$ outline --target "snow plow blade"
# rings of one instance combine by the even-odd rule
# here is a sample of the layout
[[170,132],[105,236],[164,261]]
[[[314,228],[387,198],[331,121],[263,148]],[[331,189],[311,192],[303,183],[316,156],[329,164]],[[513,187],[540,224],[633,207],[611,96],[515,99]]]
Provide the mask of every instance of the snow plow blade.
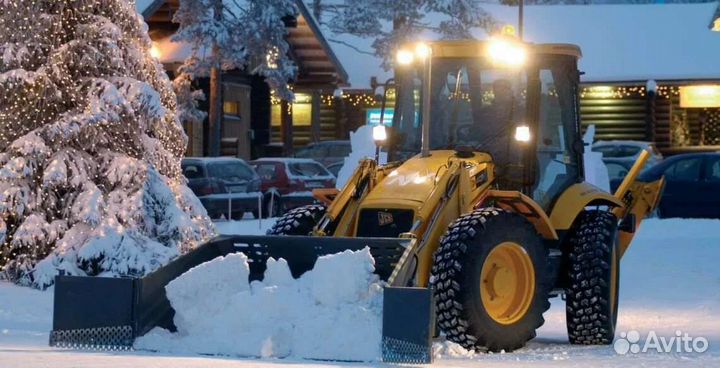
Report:
[[135,339],[156,327],[177,331],[173,322],[174,312],[165,293],[165,285],[193,267],[218,257],[233,253],[244,253],[248,258],[250,269],[249,281],[262,280],[268,257],[287,259],[293,277],[298,278],[305,272],[313,268],[318,257],[348,250],[361,250],[368,246],[375,260],[375,272],[383,281],[388,279],[410,241],[398,238],[352,238],[285,236],[220,236],[142,278],[111,278],[68,276],[59,276],[55,279],[53,329],[50,334],[49,345],[58,347],[103,350],[116,350],[131,349]]
[[384,288],[383,301],[382,356],[383,362],[390,363],[415,364],[432,364],[432,340],[434,325],[434,304],[432,300],[432,292],[431,288],[393,287]]

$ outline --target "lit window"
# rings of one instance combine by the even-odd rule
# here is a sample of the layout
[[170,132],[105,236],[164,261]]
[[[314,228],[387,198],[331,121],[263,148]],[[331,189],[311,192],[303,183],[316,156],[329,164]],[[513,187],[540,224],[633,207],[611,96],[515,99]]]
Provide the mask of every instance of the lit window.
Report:
[[225,101],[223,105],[223,110],[224,114],[229,115],[239,115],[239,103],[235,101]]

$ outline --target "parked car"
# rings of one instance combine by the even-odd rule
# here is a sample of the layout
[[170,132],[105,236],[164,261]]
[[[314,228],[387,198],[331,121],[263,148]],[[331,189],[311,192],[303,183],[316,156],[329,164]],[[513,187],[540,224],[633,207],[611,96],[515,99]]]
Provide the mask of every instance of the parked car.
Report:
[[335,140],[333,141],[324,141],[316,143],[312,143],[301,149],[296,152],[295,157],[300,158],[311,159],[319,162],[326,167],[341,161],[351,153],[351,145],[349,140]]
[[235,218],[240,219],[247,212],[258,213],[258,199],[261,195],[261,179],[245,161],[235,158],[224,157],[218,158],[190,157],[182,160],[181,167],[184,175],[188,180],[188,185],[200,200],[211,218],[219,218],[223,216],[229,219]]
[[339,172],[343,166],[344,165],[344,161],[341,161],[330,165],[325,168],[337,178]]
[[602,153],[604,159],[614,159],[628,161],[632,165],[639,156],[642,150],[647,150],[651,155],[646,164],[646,168],[653,166],[663,159],[662,155],[651,142],[637,141],[632,141],[614,140],[612,141],[597,141],[592,146],[592,151]]
[[673,156],[666,159],[640,174],[639,180],[648,182],[656,180],[664,175],[667,183],[658,209],[658,216],[663,218],[670,217],[699,218],[720,218],[720,153],[694,153]]
[[325,167],[315,160],[294,158],[262,158],[251,163],[261,180],[261,191],[268,193],[278,193],[283,211],[303,205],[311,204],[316,202],[312,195],[312,190],[320,188],[334,188],[336,178]]
[[632,167],[635,161],[632,161],[621,159],[603,158],[603,161],[606,167],[607,167],[610,184],[611,193],[614,193]]

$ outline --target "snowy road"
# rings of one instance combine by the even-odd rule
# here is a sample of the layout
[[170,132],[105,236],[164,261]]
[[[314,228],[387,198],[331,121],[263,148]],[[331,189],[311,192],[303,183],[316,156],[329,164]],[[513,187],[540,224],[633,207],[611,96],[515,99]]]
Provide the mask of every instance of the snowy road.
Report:
[[[709,343],[709,349],[703,353],[645,353],[618,355],[612,347],[581,347],[567,345],[562,300],[553,300],[553,306],[545,315],[547,322],[527,347],[511,354],[479,354],[472,356],[446,352],[436,360],[435,366],[449,367],[500,366],[540,367],[552,365],[570,367],[613,367],[621,365],[656,367],[673,367],[681,364],[691,366],[720,366],[720,236],[720,221],[704,220],[646,220],[632,247],[622,262],[620,312],[618,334],[636,329],[643,338],[652,330],[660,337],[672,338],[678,330],[694,337],[705,337]],[[289,360],[261,360],[221,357],[193,356],[172,356],[142,352],[102,353],[57,350],[47,347],[48,332],[51,328],[52,294],[0,283],[0,368],[67,367],[237,367],[241,368],[291,366],[296,368],[340,366],[378,366],[379,364],[343,364]],[[269,222],[260,228],[255,221],[238,223],[225,223],[218,227],[223,233],[263,233]]]

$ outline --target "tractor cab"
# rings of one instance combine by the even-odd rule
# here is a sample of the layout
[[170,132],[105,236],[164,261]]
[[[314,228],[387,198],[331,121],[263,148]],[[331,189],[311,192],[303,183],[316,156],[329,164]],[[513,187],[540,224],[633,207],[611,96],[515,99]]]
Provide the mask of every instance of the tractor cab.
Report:
[[451,150],[488,153],[495,168],[496,182],[502,189],[520,191],[534,199],[547,211],[555,199],[571,185],[583,181],[582,158],[583,145],[580,140],[577,92],[579,79],[576,62],[581,55],[578,46],[555,44],[534,45],[522,43],[510,38],[497,38],[486,42],[470,41],[445,41],[417,45],[415,49],[401,50],[397,56],[398,70],[394,85],[396,89],[395,110],[386,147],[391,160],[404,160],[417,154],[430,155],[433,150]]

